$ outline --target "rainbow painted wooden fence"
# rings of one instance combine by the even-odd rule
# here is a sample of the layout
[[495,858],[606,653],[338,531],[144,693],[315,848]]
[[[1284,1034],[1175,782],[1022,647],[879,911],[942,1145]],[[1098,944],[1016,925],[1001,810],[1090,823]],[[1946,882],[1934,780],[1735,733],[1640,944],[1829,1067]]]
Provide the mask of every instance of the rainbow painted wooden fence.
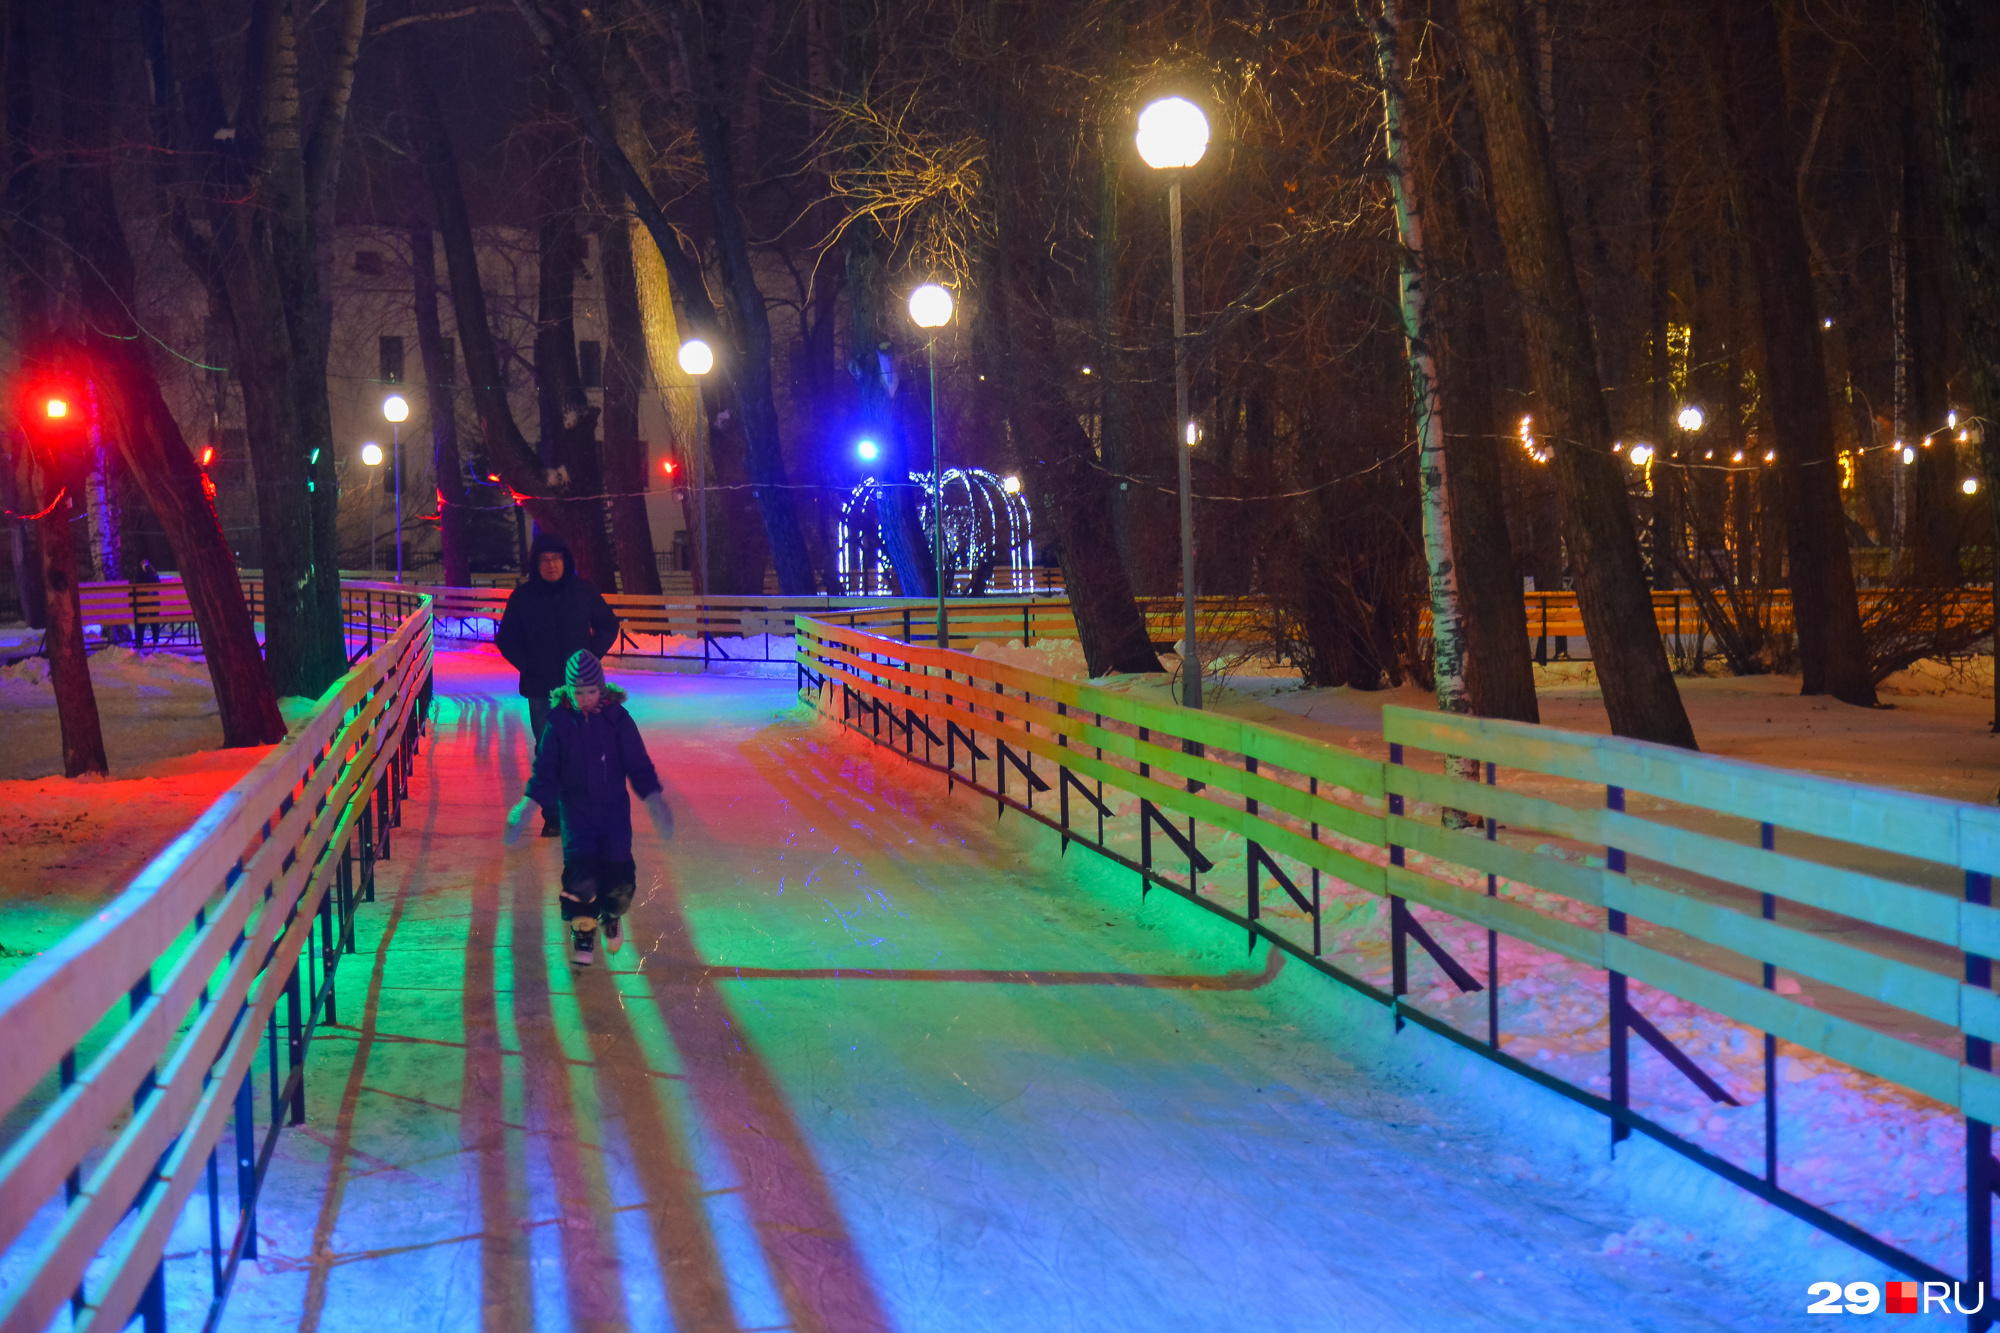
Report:
[[[1242,926],[1396,1011],[1608,1116],[1614,1143],[1638,1131],[1916,1278],[1948,1280],[1941,1268],[1877,1238],[1781,1185],[1774,1063],[1780,1038],[1959,1110],[1968,1122],[1968,1281],[1992,1282],[1990,1124],[2000,1117],[2000,1081],[1990,1069],[2000,1018],[1989,959],[2000,952],[2000,913],[1991,904],[1991,876],[2000,865],[2000,810],[1812,776],[1624,739],[1395,708],[1382,713],[1386,760],[1260,725],[802,617],[796,642],[800,689],[847,725],[1026,814]],[[1500,934],[1609,974],[1610,1097],[1576,1087],[1503,1053],[1497,999]],[[1636,1035],[1714,1101],[1765,1101],[1764,1170],[1730,1162],[1636,1113],[1630,1105],[1628,1043]],[[1659,1033],[1629,984],[1651,986],[1766,1034],[1764,1086],[1731,1088]],[[1386,993],[1321,957],[1322,875],[1388,899],[1393,975]],[[1488,1031],[1463,1033],[1408,999],[1409,946],[1416,943],[1460,990],[1488,992]],[[1487,929],[1486,959],[1454,959],[1423,926],[1413,903]],[[1139,798],[1139,860],[1106,844],[1107,790]],[[1840,1004],[1816,1005],[1779,976],[1837,987]],[[1225,882],[1215,872],[1222,847],[1244,858],[1242,877]],[[1264,902],[1281,891],[1298,910],[1272,915]]]
[[[0,1253],[25,1242],[35,1249],[29,1277],[0,1299],[0,1333],[39,1333],[68,1305],[75,1329],[117,1330],[138,1312],[152,1331],[164,1324],[161,1258],[168,1233],[205,1175],[215,1238],[215,1311],[241,1258],[255,1255],[254,1201],[281,1119],[299,1116],[305,1044],[320,1013],[332,1011],[339,955],[350,947],[358,867],[385,853],[403,789],[432,654],[430,599],[406,590],[375,599],[383,642],[325,694],[310,715],[91,920],[0,985],[0,1116],[26,1122],[0,1155]],[[217,1141],[233,1121],[239,1202],[233,1244],[224,1236],[218,1202]],[[253,1140],[252,1061],[269,1041],[270,1128],[260,1152]],[[279,1000],[285,999],[289,1080],[279,1087]]]

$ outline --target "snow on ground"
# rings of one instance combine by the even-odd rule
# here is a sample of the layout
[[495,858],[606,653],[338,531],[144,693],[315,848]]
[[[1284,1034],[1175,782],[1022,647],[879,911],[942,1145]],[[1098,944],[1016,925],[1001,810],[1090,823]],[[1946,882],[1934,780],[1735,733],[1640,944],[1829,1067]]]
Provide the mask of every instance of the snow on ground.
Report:
[[[171,651],[137,652],[125,646],[109,645],[92,652],[89,661],[108,758],[114,774],[144,762],[220,747],[223,737],[207,669],[199,660]],[[0,669],[0,709],[8,721],[8,744],[0,753],[0,780],[43,777],[62,773],[60,730],[47,658],[31,657]]]
[[[556,848],[540,839],[509,853],[496,840],[501,810],[519,788],[530,751],[512,677],[482,654],[440,655],[437,730],[420,755],[402,830],[341,981],[341,1020],[313,1042],[305,1127],[283,1134],[259,1220],[264,1255],[241,1274],[226,1329],[688,1328],[1550,1330],[1775,1330],[1807,1327],[1805,1282],[1887,1278],[1879,1267],[1644,1142],[1608,1160],[1602,1121],[1414,1027],[1394,1036],[1384,1011],[1207,915],[1086,852],[1063,859],[1053,834],[834,728],[797,707],[789,682],[612,671],[625,688],[681,818],[671,849],[642,833],[631,945],[606,968],[572,970],[555,922]],[[206,1299],[206,1203],[196,1196],[168,1248],[176,1320]],[[1365,954],[1371,905],[1341,903],[1340,938]],[[1509,1021],[1527,1018],[1527,960],[1522,967]]]
[[148,862],[269,751],[269,747],[211,750],[121,767],[108,779],[67,780],[59,776],[0,781],[0,980],[29,958],[54,944],[116,893]]

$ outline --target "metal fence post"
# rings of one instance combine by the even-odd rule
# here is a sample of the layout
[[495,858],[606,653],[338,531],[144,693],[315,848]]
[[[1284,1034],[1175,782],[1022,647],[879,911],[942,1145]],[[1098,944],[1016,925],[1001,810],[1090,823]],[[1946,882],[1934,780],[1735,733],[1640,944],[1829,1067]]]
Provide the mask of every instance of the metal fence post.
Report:
[[[1967,1165],[1967,1214],[1968,1282],[1981,1285],[1989,1303],[1992,1297],[1993,1263],[1992,1214],[1996,1173],[1992,1150],[1992,1125],[1968,1117],[1966,1123]],[[1984,989],[1992,989],[1992,961],[1990,957],[1969,953],[1965,955],[1965,983]],[[1988,872],[1966,872],[1964,897],[1969,903],[1992,905],[1992,877]],[[1966,1064],[1983,1071],[1992,1069],[1992,1041],[1967,1035],[1965,1039]],[[1982,1313],[1967,1317],[1967,1333],[1978,1333],[1993,1326],[1992,1316]]]
[[[1613,969],[1609,974],[1610,1012],[1609,1016],[1611,1101],[1616,1108],[1625,1109],[1629,1103],[1628,1020],[1627,1016],[1628,992],[1627,976]],[[1622,812],[1625,804],[1624,788],[1609,785],[1606,789],[1606,809]],[[1607,867],[1613,873],[1623,874],[1627,866],[1623,850],[1607,847]],[[1611,909],[1608,913],[1608,931],[1621,936],[1626,933],[1626,913]],[[1611,1143],[1615,1152],[1615,1145],[1629,1137],[1631,1128],[1622,1120],[1614,1117],[1611,1128]]]

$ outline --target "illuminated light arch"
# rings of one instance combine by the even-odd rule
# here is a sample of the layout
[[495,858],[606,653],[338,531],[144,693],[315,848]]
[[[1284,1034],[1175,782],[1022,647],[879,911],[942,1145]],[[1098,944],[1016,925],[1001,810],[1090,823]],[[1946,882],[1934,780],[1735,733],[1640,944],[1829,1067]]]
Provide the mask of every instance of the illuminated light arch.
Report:
[[[992,592],[1022,592],[1035,590],[1032,520],[1025,496],[993,473],[980,469],[948,469],[943,475],[943,515],[953,595],[968,592],[977,567],[991,558],[993,571],[987,587]],[[843,591],[850,596],[891,593],[890,562],[880,542],[877,519],[880,482],[871,477],[854,488],[843,503],[838,525],[838,572]],[[935,542],[931,474],[911,472],[908,481],[920,490],[922,519],[926,538]]]

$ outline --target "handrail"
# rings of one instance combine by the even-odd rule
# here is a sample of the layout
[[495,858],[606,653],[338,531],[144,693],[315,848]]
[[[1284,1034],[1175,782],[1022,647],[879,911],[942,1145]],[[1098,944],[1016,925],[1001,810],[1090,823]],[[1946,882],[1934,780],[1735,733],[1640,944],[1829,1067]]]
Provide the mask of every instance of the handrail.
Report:
[[[2000,1020],[1988,959],[2000,952],[2000,913],[1991,904],[1991,873],[2000,866],[2000,811],[1621,739],[1391,707],[1383,711],[1389,763],[1252,722],[1175,706],[804,617],[796,640],[800,689],[846,724],[1139,872],[1142,884],[1172,889],[1380,1001],[1396,1012],[1609,1116],[1615,1142],[1637,1130],[1913,1277],[1942,1279],[1939,1270],[1778,1185],[1775,1055],[1778,1037],[1960,1109],[1968,1117],[1971,1197],[1989,1202],[1995,1170],[1985,1129],[2000,1118],[2000,1081],[1989,1069]],[[1651,1024],[1629,996],[1627,977],[1766,1032],[1766,1164],[1761,1176],[1730,1163],[1631,1110],[1624,1051],[1630,1035],[1642,1038],[1716,1101],[1737,1097]],[[1611,974],[1612,1095],[1605,1099],[1503,1054],[1497,1002],[1498,935],[1506,935]],[[1321,875],[1388,899],[1394,981],[1385,993],[1321,957]],[[1407,948],[1416,941],[1461,990],[1488,989],[1488,1032],[1465,1034],[1407,999]],[[1778,968],[1859,994],[1897,1012],[1877,1026],[1816,1008],[1775,988]],[[1489,931],[1484,984],[1425,931],[1408,904],[1428,907]],[[1105,845],[1106,787],[1139,799],[1140,860]],[[1779,831],[1929,865],[1846,866],[1838,849],[1804,857],[1776,849]],[[1595,809],[1497,787],[1501,768],[1570,783]],[[1287,893],[1312,933],[1308,943],[1264,911],[1259,878],[1266,875]],[[1226,887],[1213,873],[1217,833],[1245,840],[1245,877]],[[1627,808],[1627,793],[1652,796],[1723,830],[1691,829]],[[1869,928],[1888,929],[1958,951],[1949,963],[1888,945]],[[1164,830],[1185,873],[1170,875],[1154,856],[1154,831]],[[1071,818],[1073,789],[1094,807],[1098,836]],[[1970,1254],[1970,1280],[1991,1282],[1991,1249]],[[1754,847],[1725,837],[1731,819],[1761,830]],[[1441,772],[1410,766],[1417,750],[1448,756]],[[1843,919],[1818,930],[1789,903]],[[1927,881],[1962,874],[1963,898]],[[1946,1036],[1968,1055],[1960,1060],[1935,1048]],[[1569,900],[1570,911],[1545,906],[1544,893]],[[1185,818],[1185,834],[1162,811]]]
[[[47,1100],[0,1157],[0,1252],[14,1245],[37,1215],[59,1201],[62,1209],[22,1283],[0,1300],[0,1333],[42,1330],[67,1302],[80,1329],[117,1329],[138,1312],[151,1332],[165,1323],[161,1258],[170,1229],[206,1169],[215,1238],[213,1326],[239,1259],[255,1254],[254,1201],[284,1107],[300,1123],[305,1042],[322,1011],[333,1013],[338,956],[351,949],[355,896],[372,897],[372,861],[386,853],[431,672],[431,600],[404,588],[371,612],[386,641],[329,689],[303,723],[141,871],[108,907],[0,985],[0,1117],[36,1098]],[[234,1113],[241,1205],[233,1244],[223,1251],[215,1202],[217,1140]],[[251,1067],[268,1034],[272,1122],[261,1154],[254,1151]],[[279,1089],[276,1047],[279,997],[288,997],[289,1084]],[[86,1283],[86,1268],[108,1260]]]

